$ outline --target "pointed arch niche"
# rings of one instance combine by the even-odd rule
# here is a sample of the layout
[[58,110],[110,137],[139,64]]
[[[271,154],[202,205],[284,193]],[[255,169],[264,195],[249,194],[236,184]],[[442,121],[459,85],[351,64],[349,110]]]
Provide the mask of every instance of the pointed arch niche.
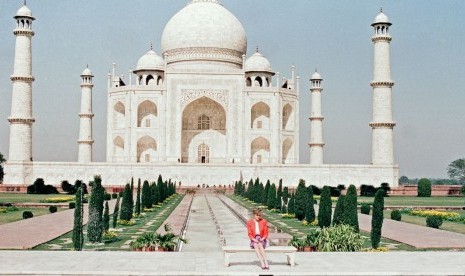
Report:
[[282,116],[282,129],[285,130],[290,130],[294,129],[294,122],[293,107],[291,106],[292,105],[288,103],[283,107]]
[[114,105],[113,110],[113,122],[114,128],[124,128],[125,126],[125,105],[120,101],[119,101]]
[[155,103],[149,100],[146,100],[139,104],[138,108],[138,112],[137,119],[138,117],[137,126],[139,127],[152,128],[156,125],[155,124],[157,117],[157,107]]
[[288,138],[287,138],[283,141],[282,150],[282,163],[284,164],[288,164],[293,158],[292,150],[293,148],[293,143],[292,139]]
[[186,163],[198,163],[200,157],[198,149],[199,145],[205,143],[209,148],[209,163],[220,162],[225,162],[227,153],[226,132],[226,112],[222,105],[208,97],[202,97],[188,104],[183,110],[182,119],[182,134],[181,147],[182,151],[181,158],[181,162]]
[[153,162],[156,160],[157,148],[157,144],[155,139],[149,136],[145,136],[141,138],[140,138],[137,143],[137,162],[140,163],[148,163]]
[[252,106],[251,111],[251,128],[254,129],[269,129],[270,127],[270,107],[265,103],[261,101]]
[[262,137],[259,137],[254,139],[251,143],[251,155],[250,159],[252,164],[269,163],[270,155],[270,143],[266,138]]

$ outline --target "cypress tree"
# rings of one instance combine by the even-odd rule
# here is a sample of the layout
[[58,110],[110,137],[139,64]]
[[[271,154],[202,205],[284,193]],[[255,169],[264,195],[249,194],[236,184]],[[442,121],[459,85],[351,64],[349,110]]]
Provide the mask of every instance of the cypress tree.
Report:
[[331,220],[332,206],[330,189],[328,186],[324,186],[322,190],[319,208],[318,219],[318,223],[321,228],[328,227],[331,225]]
[[119,194],[118,194],[116,203],[114,208],[113,217],[113,228],[116,228],[117,226],[117,222],[119,213],[120,203],[120,198]]
[[279,184],[277,192],[277,199],[275,208],[278,210],[281,210],[281,201],[283,192],[282,188],[283,190],[282,183],[282,179],[280,179],[279,182]]
[[246,197],[250,200],[252,200],[253,187],[254,183],[253,185],[253,180],[251,179],[248,184],[247,188]]
[[283,189],[282,202],[282,208],[281,212],[283,213],[287,213],[288,212],[288,208],[289,194],[288,187],[284,187]]
[[101,242],[102,238],[103,220],[102,222],[103,211],[104,195],[105,191],[101,184],[101,176],[95,176],[93,181],[92,190],[89,202],[89,216],[87,234],[88,238],[91,243],[97,243]]
[[123,196],[121,208],[121,213],[120,218],[121,220],[130,221],[132,217],[131,214],[131,195],[132,195],[129,184],[126,184],[123,194]]
[[384,195],[384,190],[380,189],[376,192],[373,205],[373,209],[371,227],[371,237],[372,247],[376,249],[379,245],[381,237],[382,227],[383,221],[384,199],[385,193]]
[[151,194],[153,205],[155,205],[162,202],[161,195],[160,197],[159,189],[156,183],[154,181],[151,186]]
[[310,186],[306,188],[307,194],[306,207],[306,211],[305,218],[308,223],[314,222],[315,218],[314,200],[313,195],[313,190],[311,186]]
[[258,177],[255,181],[253,188],[253,196],[252,200],[256,203],[260,203],[261,202],[260,191],[260,184],[259,179]]
[[138,182],[137,193],[135,209],[135,213],[139,216],[141,212],[141,181],[139,177]]
[[294,193],[291,193],[291,195],[289,199],[288,208],[288,213],[293,214],[295,214],[295,198]]
[[273,209],[276,205],[276,185],[273,183],[270,187],[268,191],[267,204],[269,210]]
[[141,203],[141,207],[142,209],[146,208],[150,208],[152,207],[152,203],[151,192],[149,184],[147,180],[146,179],[143,183],[142,190]]
[[[260,200],[256,203],[258,203],[262,205],[266,205],[266,200],[268,195],[266,194],[265,196],[265,188],[263,184],[264,183],[260,183],[259,187],[258,188],[257,198]],[[265,201],[265,204],[262,203]]]
[[131,181],[131,187],[130,185],[131,193],[131,206],[130,204],[131,210],[131,218],[132,218],[134,211],[135,204],[134,199],[134,179],[132,176]]
[[332,225],[335,226],[341,224],[343,221],[344,206],[344,202],[345,196],[341,194],[338,199],[336,205],[333,218]]
[[347,193],[344,199],[344,204],[343,223],[351,226],[356,230],[354,231],[359,232],[358,216],[357,209],[357,193],[356,189],[354,185],[350,185],[348,189]]
[[74,212],[74,221],[73,234],[72,239],[74,247],[74,250],[79,251],[81,251],[83,247],[84,242],[83,227],[83,204],[82,200],[83,196],[83,190],[82,188],[78,188],[75,199],[75,204],[76,204]]
[[160,203],[164,201],[166,197],[165,198],[163,183],[164,185],[163,180],[161,175],[159,175],[157,182],[158,196],[158,203]]
[[262,196],[262,204],[264,205],[268,205],[269,191],[271,186],[270,181],[271,180],[267,180],[264,190],[264,192]]
[[109,230],[109,225],[110,219],[109,210],[108,201],[105,201],[105,206],[103,218],[103,231],[106,232]]
[[295,195],[294,210],[296,217],[299,221],[302,221],[305,217],[306,208],[307,204],[306,205],[307,197],[307,191],[305,185],[305,181],[302,179],[300,179]]

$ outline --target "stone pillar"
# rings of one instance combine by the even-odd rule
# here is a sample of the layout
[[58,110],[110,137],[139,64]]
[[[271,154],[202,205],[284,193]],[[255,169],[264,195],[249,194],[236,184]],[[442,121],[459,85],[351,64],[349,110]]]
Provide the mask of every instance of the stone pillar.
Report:
[[310,151],[310,165],[323,165],[323,150],[324,146],[323,135],[323,123],[324,117],[322,116],[321,99],[321,95],[323,90],[322,85],[322,78],[319,73],[315,71],[311,78],[311,113],[310,118],[311,124],[310,143],[309,141]]
[[92,119],[94,115],[92,112],[92,90],[93,86],[92,80],[93,76],[91,70],[87,67],[81,74],[82,81],[81,86],[82,95],[81,96],[81,107],[79,115],[80,121],[80,127],[78,145],[79,145],[78,158],[78,163],[87,163],[92,162],[92,146],[94,142],[92,138]]
[[11,114],[8,119],[10,126],[9,157],[9,161],[15,161],[28,162],[32,161],[32,126],[35,121],[32,114],[32,85],[34,78],[32,75],[32,38],[35,34],[32,30],[32,23],[35,19],[28,7],[25,5],[18,10],[14,18],[17,22],[17,26],[13,32],[16,37],[14,67],[14,71],[11,80],[13,84],[12,91],[12,97]]
[[372,128],[372,165],[394,165],[394,160],[393,129],[396,124],[393,120],[392,109],[392,88],[394,84],[391,79],[390,64],[390,43],[392,39],[389,33],[389,28],[391,25],[388,18],[382,11],[375,19],[375,22],[370,26],[373,26],[375,33],[372,39],[374,46],[374,78],[371,84],[373,91],[373,119],[370,125]]

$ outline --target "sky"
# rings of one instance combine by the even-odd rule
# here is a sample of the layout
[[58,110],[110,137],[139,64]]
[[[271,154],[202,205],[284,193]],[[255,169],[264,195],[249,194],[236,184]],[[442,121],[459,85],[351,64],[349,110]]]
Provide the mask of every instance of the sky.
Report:
[[[394,130],[395,159],[400,168],[400,174],[410,177],[447,177],[447,165],[454,160],[465,157],[464,143],[465,139],[465,27],[465,0],[438,1],[424,0],[397,1],[365,0],[349,1],[327,0],[222,0],[223,5],[242,22],[248,37],[248,56],[252,55],[256,46],[269,59],[274,70],[290,78],[290,67],[294,64],[301,79],[300,110],[300,163],[309,163],[309,149],[310,77],[316,67],[324,79],[323,104],[325,153],[325,164],[369,164],[371,160],[371,122],[373,60],[372,23],[381,6],[392,22],[391,67],[393,82],[393,102],[394,118],[397,124]],[[139,57],[146,53],[152,42],[155,51],[160,54],[160,40],[165,25],[173,15],[187,4],[189,0],[110,0],[88,1],[64,0],[28,0],[27,4],[36,18],[33,27],[36,34],[33,39],[33,114],[36,119],[33,129],[33,158],[37,161],[77,161],[80,97],[80,74],[87,64],[95,76],[93,94],[94,161],[105,161],[106,140],[107,76],[113,62],[117,63],[117,73],[127,75],[130,68],[134,68]],[[1,0],[0,5],[0,151],[8,158],[9,124],[7,120],[11,109],[11,95],[15,37],[12,32],[15,25],[13,17],[22,5],[22,0]]]

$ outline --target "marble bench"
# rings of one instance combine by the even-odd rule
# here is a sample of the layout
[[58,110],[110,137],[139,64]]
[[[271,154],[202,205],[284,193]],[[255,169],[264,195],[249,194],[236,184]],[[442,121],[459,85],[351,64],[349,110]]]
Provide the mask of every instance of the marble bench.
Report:
[[[265,249],[266,254],[267,253],[284,253],[287,257],[287,262],[290,266],[294,266],[295,262],[295,253],[297,250],[295,247],[291,246],[270,246]],[[251,252],[255,252],[254,250],[247,246],[224,246],[222,247],[224,254],[224,260],[225,266],[229,266],[230,262],[230,256],[236,253]]]

